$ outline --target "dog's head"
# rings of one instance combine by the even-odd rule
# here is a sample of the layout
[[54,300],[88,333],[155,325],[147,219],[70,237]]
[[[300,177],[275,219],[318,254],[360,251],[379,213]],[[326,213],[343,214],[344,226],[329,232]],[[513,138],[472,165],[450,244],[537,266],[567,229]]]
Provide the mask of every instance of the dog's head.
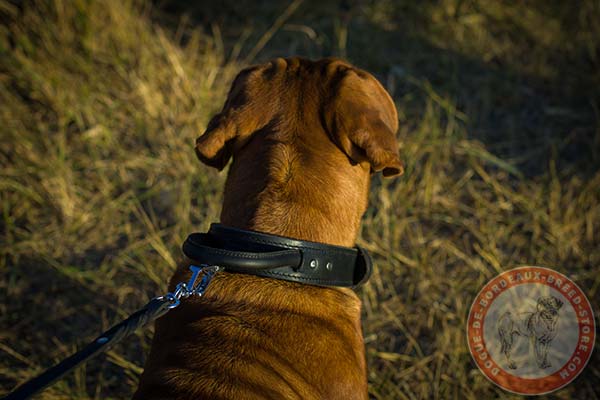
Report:
[[553,296],[548,296],[544,297],[540,297],[537,302],[537,310],[542,314],[547,317],[551,318],[556,316],[563,305],[563,302],[557,298]]
[[[201,161],[220,170],[233,158],[225,187],[221,223],[304,239],[342,245],[353,245],[359,228],[360,218],[366,209],[370,173],[381,171],[386,178],[399,175],[404,171],[398,155],[398,145],[395,136],[398,126],[397,113],[392,99],[373,76],[342,61],[329,59],[314,62],[303,59],[275,59],[269,63],[249,68],[239,73],[233,83],[222,111],[211,120],[205,133],[197,139],[196,152]],[[314,229],[315,225],[329,229]]]
[[379,82],[371,75],[340,60],[328,59],[315,62],[303,59],[288,59],[277,59],[269,63],[245,69],[235,78],[222,111],[211,120],[204,134],[196,140],[196,154],[201,161],[220,170],[226,166],[230,158],[238,155],[249,141],[274,130],[285,131],[288,135],[272,135],[269,139],[284,143],[292,141],[305,142],[313,146],[320,146],[323,140],[331,141],[348,157],[348,163],[365,165],[370,172],[381,171],[386,178],[402,174],[403,167],[398,155],[398,145],[395,135],[398,128],[397,114],[393,101]]

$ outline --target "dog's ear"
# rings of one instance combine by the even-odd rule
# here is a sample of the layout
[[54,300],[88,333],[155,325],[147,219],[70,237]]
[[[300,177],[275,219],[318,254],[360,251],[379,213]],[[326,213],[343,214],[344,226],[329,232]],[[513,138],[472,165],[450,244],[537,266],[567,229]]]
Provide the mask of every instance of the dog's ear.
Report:
[[237,135],[237,128],[231,119],[220,113],[211,119],[204,134],[197,139],[195,149],[198,159],[207,165],[216,168],[220,171],[225,167],[232,155],[231,142]]
[[196,141],[195,151],[199,160],[208,165],[221,170],[227,165],[240,139],[246,138],[268,120],[266,112],[269,108],[256,103],[264,97],[256,94],[256,88],[261,86],[262,75],[257,67],[251,67],[240,72],[234,80],[222,111],[211,119],[205,132]]
[[400,176],[403,172],[403,165],[399,158],[398,151],[398,145],[395,134],[398,128],[398,117],[394,103],[389,94],[375,78],[363,71],[349,68],[337,73],[343,75],[335,83],[333,90],[333,97],[324,109],[325,125],[334,142],[345,152],[350,159],[357,163],[368,162],[372,172],[382,171],[384,177]]

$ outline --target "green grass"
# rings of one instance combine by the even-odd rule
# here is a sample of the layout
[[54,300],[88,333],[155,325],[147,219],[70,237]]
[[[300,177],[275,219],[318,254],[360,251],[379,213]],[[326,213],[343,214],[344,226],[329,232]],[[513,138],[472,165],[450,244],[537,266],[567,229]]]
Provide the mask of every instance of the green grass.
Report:
[[[0,0],[0,262],[0,394],[63,358],[164,290],[180,253],[179,245],[190,231],[203,230],[219,216],[223,176],[198,164],[192,147],[211,115],[220,108],[232,77],[247,63],[295,53],[313,57],[340,55],[376,74],[395,98],[399,110],[401,153],[406,165],[406,175],[394,181],[375,179],[359,242],[375,256],[376,270],[370,283],[361,291],[372,398],[514,398],[487,381],[469,358],[464,331],[469,305],[480,287],[499,272],[525,263],[550,267],[568,275],[585,290],[597,314],[600,310],[600,93],[600,7],[596,1],[582,1],[577,7],[561,2],[494,2],[449,0],[441,2],[350,2],[346,9],[337,2],[223,2],[219,8],[200,4],[189,10],[166,2],[162,11],[138,1],[66,1],[26,2],[21,6]],[[125,398],[134,391],[152,335],[150,329],[138,333],[45,391],[39,398]],[[599,399],[600,359],[597,352],[576,382],[548,397]]]

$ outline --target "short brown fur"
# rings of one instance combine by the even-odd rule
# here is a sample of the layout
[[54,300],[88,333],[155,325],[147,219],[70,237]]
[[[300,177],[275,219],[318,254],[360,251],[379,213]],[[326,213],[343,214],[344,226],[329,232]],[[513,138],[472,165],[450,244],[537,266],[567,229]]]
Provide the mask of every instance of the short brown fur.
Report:
[[[361,218],[366,208],[370,173],[381,170],[385,177],[402,174],[395,136],[398,126],[396,109],[390,96],[371,75],[340,60],[326,59],[315,62],[299,58],[280,59],[242,71],[234,81],[223,110],[211,120],[206,131],[197,141],[196,151],[199,159],[208,165],[221,169],[233,158],[225,187],[221,223],[235,227],[342,246],[354,246]],[[157,322],[155,337],[135,399],[367,399],[366,365],[360,319],[360,301],[351,289],[325,288],[239,274],[218,273],[202,299],[189,299]],[[169,287],[189,278],[188,259],[179,266]]]

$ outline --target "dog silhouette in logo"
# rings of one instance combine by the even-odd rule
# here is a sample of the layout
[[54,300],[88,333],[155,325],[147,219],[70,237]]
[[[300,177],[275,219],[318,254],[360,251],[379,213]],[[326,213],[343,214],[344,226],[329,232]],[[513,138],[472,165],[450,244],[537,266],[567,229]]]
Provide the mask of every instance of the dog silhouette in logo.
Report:
[[563,304],[562,301],[553,296],[538,297],[536,309],[525,312],[520,312],[515,315],[508,311],[501,315],[497,322],[497,328],[501,344],[501,352],[505,355],[510,369],[518,368],[511,358],[511,353],[516,337],[522,336],[530,339],[534,347],[535,360],[539,368],[544,369],[552,366],[547,360],[548,350],[550,345],[557,333],[556,327],[559,316],[559,311]]

